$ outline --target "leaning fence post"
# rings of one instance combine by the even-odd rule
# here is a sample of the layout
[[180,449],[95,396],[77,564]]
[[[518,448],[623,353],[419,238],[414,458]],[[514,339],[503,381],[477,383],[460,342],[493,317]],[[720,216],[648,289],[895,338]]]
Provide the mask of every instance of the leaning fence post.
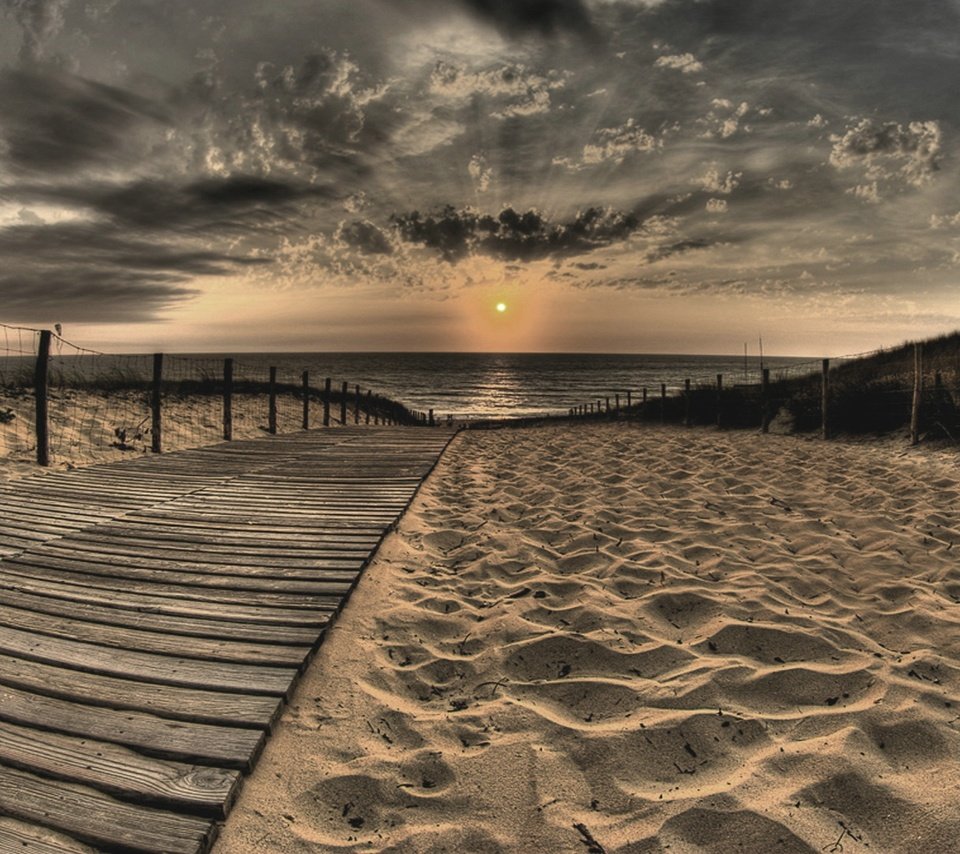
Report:
[[917,445],[919,442],[919,428],[920,410],[922,394],[922,344],[918,342],[914,344],[914,378],[910,433],[911,445]]
[[687,377],[684,384],[684,425],[687,427],[691,426],[691,380]]
[[232,440],[232,406],[233,384],[233,373],[234,359],[225,357],[224,365],[223,406],[223,437],[226,442]]
[[719,373],[716,376],[716,413],[717,411],[716,422],[718,428],[721,428],[723,424],[722,400],[723,394],[723,375]]
[[153,378],[151,398],[152,426],[152,452],[160,454],[162,450],[161,393],[163,361],[163,353],[156,353],[153,359]]
[[308,430],[310,421],[309,416],[310,389],[309,384],[309,372],[305,370],[302,374],[303,417],[302,418],[302,426],[303,430]]
[[268,432],[272,435],[277,433],[277,390],[276,386],[277,372],[277,367],[269,367],[269,381],[268,392],[269,396],[268,407]]
[[829,407],[829,359],[823,359],[822,364],[821,397],[821,435],[823,439],[829,439],[829,421],[828,417]]
[[761,382],[761,431],[764,435],[769,433],[770,416],[769,403],[769,388],[770,368],[763,368]]
[[331,391],[331,378],[327,377],[325,381],[323,400],[323,427],[330,427],[330,413]]
[[40,332],[34,380],[35,407],[36,452],[37,461],[40,466],[48,466],[50,461],[49,456],[48,394],[48,370],[51,333],[48,329]]
[[347,410],[348,388],[348,383],[343,380],[341,388],[341,395],[340,418],[341,426],[346,426],[347,422]]

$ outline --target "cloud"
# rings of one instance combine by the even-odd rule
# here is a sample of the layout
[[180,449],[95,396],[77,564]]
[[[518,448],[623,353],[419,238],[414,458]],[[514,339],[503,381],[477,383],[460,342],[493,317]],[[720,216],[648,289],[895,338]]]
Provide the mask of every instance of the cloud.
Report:
[[5,193],[22,200],[52,202],[84,209],[98,219],[125,229],[154,234],[174,232],[207,238],[220,238],[245,231],[262,230],[274,226],[281,228],[297,213],[297,203],[315,200],[329,200],[335,196],[329,187],[292,180],[271,179],[247,175],[235,175],[224,178],[211,177],[183,183],[153,179],[122,183],[84,183],[61,186],[38,185],[13,185],[5,188]]
[[592,207],[578,213],[574,219],[565,223],[552,223],[534,209],[521,213],[507,207],[497,215],[481,214],[469,208],[459,209],[449,206],[438,213],[424,216],[417,212],[393,215],[392,221],[403,241],[433,249],[446,261],[453,263],[475,254],[485,254],[505,260],[522,261],[583,254],[628,238],[641,225],[635,215],[606,208]]
[[54,317],[79,321],[132,321],[149,319],[159,310],[195,294],[190,284],[196,277],[223,276],[265,261],[233,257],[224,253],[129,237],[123,230],[96,224],[65,223],[57,225],[21,225],[0,230],[0,254],[4,259],[0,280],[6,314],[10,317]]
[[465,103],[469,102],[480,96],[500,101],[502,105],[489,114],[494,118],[504,118],[533,115],[548,112],[551,107],[551,92],[563,88],[566,84],[566,75],[553,71],[541,74],[532,71],[521,64],[509,64],[478,71],[470,71],[463,67],[446,61],[440,61],[434,67],[430,80],[430,89],[432,93]]
[[730,194],[739,186],[743,173],[728,171],[725,177],[721,175],[716,164],[711,164],[704,175],[693,182],[699,184],[702,190],[709,193]]
[[474,183],[475,189],[479,192],[486,192],[490,187],[493,177],[493,170],[488,164],[485,154],[476,154],[471,159],[468,165],[468,172]]
[[394,250],[389,237],[378,227],[373,223],[367,220],[341,224],[335,237],[348,246],[358,250],[363,254],[384,255],[392,254]]
[[16,171],[63,175],[85,167],[100,167],[112,169],[133,158],[135,133],[142,124],[158,130],[166,120],[165,112],[154,103],[126,91],[69,74],[48,71],[43,74],[30,71],[6,69],[0,72],[0,100],[3,104],[3,115],[0,121],[0,158]]
[[593,26],[587,8],[581,0],[460,0],[464,5],[480,18],[494,24],[500,31],[509,35],[520,35],[531,32],[547,35],[563,31],[584,35],[593,33]]
[[61,31],[64,21],[63,12],[69,0],[1,0],[0,7],[13,17],[20,26],[22,34],[19,56],[21,62],[28,64],[42,60],[45,54],[47,43]]
[[665,55],[658,57],[654,64],[656,67],[679,70],[683,73],[695,73],[703,70],[704,66],[692,53],[686,53],[675,55]]
[[706,209],[708,213],[716,214],[725,213],[728,211],[728,202],[722,199],[712,198],[706,202]]
[[752,127],[742,124],[742,120],[747,116],[751,109],[748,102],[742,100],[738,105],[726,98],[717,98],[712,101],[712,109],[698,122],[705,125],[709,128],[701,135],[705,138],[711,138],[718,137],[724,139],[731,137],[739,131],[749,133]]
[[630,156],[639,152],[650,152],[662,147],[662,142],[642,128],[631,118],[619,127],[600,128],[595,133],[596,142],[589,143],[584,146],[579,159],[559,156],[553,158],[553,164],[575,172],[610,161],[617,165],[622,164]]
[[895,122],[878,123],[871,119],[865,118],[846,128],[844,133],[831,135],[830,140],[833,144],[829,162],[840,171],[859,167],[870,182],[901,180],[913,187],[919,187],[929,182],[938,169],[941,149],[941,130],[938,121],[912,122],[905,126]]

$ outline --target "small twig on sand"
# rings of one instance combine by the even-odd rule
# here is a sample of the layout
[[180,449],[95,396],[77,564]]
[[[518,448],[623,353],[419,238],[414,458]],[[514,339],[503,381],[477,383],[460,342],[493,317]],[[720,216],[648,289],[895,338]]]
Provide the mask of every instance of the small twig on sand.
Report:
[[595,838],[585,824],[581,823],[574,823],[573,827],[580,833],[583,842],[586,847],[589,854],[607,854],[606,850]]

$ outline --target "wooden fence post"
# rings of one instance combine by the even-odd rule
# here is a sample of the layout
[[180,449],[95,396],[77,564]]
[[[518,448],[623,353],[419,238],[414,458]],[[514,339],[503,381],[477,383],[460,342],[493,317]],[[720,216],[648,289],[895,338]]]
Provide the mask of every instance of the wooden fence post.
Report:
[[646,387],[643,387],[642,392],[642,402],[645,406],[646,405],[648,398],[648,391]]
[[684,424],[686,427],[690,427],[692,422],[691,419],[691,380],[687,377],[684,384]]
[[770,416],[769,401],[769,388],[770,368],[763,368],[761,380],[761,431],[764,435],[769,433]]
[[914,375],[913,394],[911,412],[910,435],[911,445],[917,445],[919,441],[919,434],[920,412],[923,385],[922,370],[922,344],[918,342],[914,346]]
[[310,391],[309,380],[309,371],[304,370],[302,374],[303,415],[302,420],[302,430],[309,430],[310,421],[309,414]]
[[629,389],[626,394],[627,402],[627,409],[630,409],[632,405],[632,393]]
[[610,399],[608,395],[605,399],[605,412],[608,413],[610,412]]
[[429,415],[428,422],[431,427],[435,426],[434,409],[430,408],[429,411]]
[[616,392],[615,397],[615,410],[619,415],[620,409],[620,394]]
[[369,425],[371,418],[371,409],[372,391],[368,389],[366,396],[367,400],[367,404],[365,408],[365,424]]
[[39,465],[44,466],[49,466],[48,382],[49,353],[52,334],[48,329],[40,332],[34,380],[35,410],[36,457]]
[[272,435],[277,434],[277,391],[276,387],[277,371],[277,367],[269,367],[269,379],[268,426],[268,432]]
[[233,377],[234,359],[225,357],[224,365],[223,406],[223,437],[226,442],[232,440],[232,432],[233,420],[232,407],[233,385]]
[[722,400],[723,394],[723,375],[718,373],[716,376],[717,387],[716,385],[716,409],[717,411],[716,424],[718,428],[722,428],[723,424]]
[[822,364],[821,399],[821,435],[823,439],[829,439],[829,420],[828,416],[829,412],[829,359],[823,359]]
[[360,386],[357,384],[355,387],[355,406],[354,421],[355,425],[360,423],[361,394]]
[[340,418],[341,426],[346,426],[347,422],[347,409],[348,387],[348,383],[343,380],[341,388],[341,395]]
[[330,427],[330,415],[331,393],[331,378],[327,377],[325,380],[323,400],[323,427]]
[[667,396],[665,383],[661,383],[660,386],[661,393],[660,398],[660,422],[665,424],[665,416],[666,398]]
[[153,359],[153,378],[151,400],[152,423],[151,427],[152,435],[152,453],[162,453],[162,423],[161,416],[163,353],[156,353]]

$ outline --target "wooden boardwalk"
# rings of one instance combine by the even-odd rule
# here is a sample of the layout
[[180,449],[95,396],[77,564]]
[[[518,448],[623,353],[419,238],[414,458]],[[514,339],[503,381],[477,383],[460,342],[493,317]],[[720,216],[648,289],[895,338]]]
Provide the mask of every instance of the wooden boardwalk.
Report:
[[383,536],[402,513],[452,436],[447,430],[349,427],[239,442],[28,478],[0,486],[0,852],[202,852],[208,848],[297,678]]

